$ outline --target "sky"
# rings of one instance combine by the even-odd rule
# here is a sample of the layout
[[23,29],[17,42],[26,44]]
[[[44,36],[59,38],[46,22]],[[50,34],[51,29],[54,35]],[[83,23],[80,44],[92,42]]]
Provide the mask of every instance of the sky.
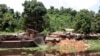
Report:
[[[67,8],[71,8],[77,10],[78,11],[82,9],[86,9],[91,10],[97,12],[99,10],[100,4],[100,0],[36,0],[42,2],[46,8],[50,8],[50,6],[54,6],[55,8],[59,8],[63,6],[63,7]],[[9,7],[14,9],[16,11],[23,12],[23,8],[22,3],[24,3],[25,0],[0,0],[0,4],[5,4]]]

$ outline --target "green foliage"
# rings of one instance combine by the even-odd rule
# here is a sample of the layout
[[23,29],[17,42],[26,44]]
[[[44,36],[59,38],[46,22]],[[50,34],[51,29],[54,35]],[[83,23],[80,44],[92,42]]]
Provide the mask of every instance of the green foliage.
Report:
[[65,28],[73,28],[73,22],[74,18],[77,13],[77,11],[73,10],[70,8],[67,9],[63,7],[60,8],[60,10],[56,8],[55,9],[52,5],[49,10],[48,8],[48,15],[50,19],[50,31],[54,31],[61,30]]
[[88,43],[90,47],[89,46],[88,50],[93,51],[100,51],[100,40],[87,40]]
[[93,20],[91,30],[92,28],[92,32],[96,33],[100,33],[100,13],[97,13]]
[[75,25],[74,26],[75,32],[84,33],[84,34],[93,33],[100,33],[100,13],[99,12],[95,14],[93,11],[89,11],[84,9],[82,10],[77,14],[75,18],[76,18],[75,21]]
[[14,12],[14,10],[8,7],[4,4],[0,4],[0,31],[3,31],[12,32],[20,30],[24,30],[28,28],[34,29],[40,31],[40,32],[44,31],[43,32],[48,34],[49,33],[53,31],[61,30],[65,28],[71,28],[75,29],[75,32],[84,33],[84,34],[95,33],[100,33],[100,10],[99,8],[98,13],[92,12],[94,11],[89,11],[85,9],[78,11],[74,10],[71,8],[67,8],[61,7],[60,9],[56,8],[55,9],[52,5],[50,8],[51,9],[46,9],[43,3],[41,2],[36,1],[38,0],[31,0],[29,1],[25,1],[23,4],[24,8],[24,12],[22,12],[22,14],[18,12]]
[[40,31],[40,32],[44,30],[45,26],[46,22],[45,24],[45,19],[49,19],[47,18],[42,17],[46,15],[46,9],[42,3],[40,2],[35,1],[37,0],[33,0],[31,1],[25,1],[23,5],[24,7],[24,14],[23,12],[24,16],[25,23],[24,26],[25,24],[25,29],[29,28],[34,29]]
[[77,14],[75,18],[77,19],[75,19],[75,23],[74,30],[77,32],[87,34],[91,32],[91,20],[92,16],[91,18],[89,11],[84,9],[82,10]]
[[3,31],[14,31],[15,26],[16,26],[14,17],[14,13],[13,9],[8,8],[6,5],[1,4],[0,6],[0,10],[3,10],[1,11],[0,12],[1,14],[2,12],[0,19],[0,30]]

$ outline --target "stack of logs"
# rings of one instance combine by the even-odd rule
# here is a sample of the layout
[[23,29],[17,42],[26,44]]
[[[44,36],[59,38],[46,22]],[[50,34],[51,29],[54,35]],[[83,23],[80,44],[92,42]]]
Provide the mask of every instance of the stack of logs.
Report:
[[57,40],[55,41],[60,41],[60,40],[68,38],[69,39],[82,40],[84,36],[80,34],[76,34],[78,35],[71,33],[69,33],[61,31],[56,31],[58,32],[54,32],[50,34],[50,35],[46,37],[46,41]]
[[100,39],[100,34],[96,35],[98,34],[86,34],[88,35],[78,33],[66,32],[61,31],[57,31],[50,34],[50,35],[46,37],[46,39],[47,41],[52,40],[60,41],[62,39],[67,39],[65,38],[70,39],[80,40],[89,39]]

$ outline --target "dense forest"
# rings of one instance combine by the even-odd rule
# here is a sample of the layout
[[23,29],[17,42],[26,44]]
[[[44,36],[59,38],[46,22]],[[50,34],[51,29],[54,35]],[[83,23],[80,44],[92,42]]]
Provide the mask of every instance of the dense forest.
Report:
[[29,28],[37,30],[40,32],[47,32],[45,33],[50,32],[64,29],[65,28],[71,28],[75,30],[75,32],[87,34],[90,33],[100,33],[100,10],[99,8],[97,13],[93,12],[95,11],[90,11],[86,9],[83,9],[79,11],[77,11],[71,8],[66,8],[62,7],[59,9],[52,6],[48,9],[47,10],[42,2],[35,1],[37,0],[33,0],[31,1],[25,1],[22,5],[24,8],[24,12],[21,13],[17,11],[18,12],[14,12],[14,9],[13,9],[9,7],[5,4],[0,4],[0,31],[3,32],[1,31],[11,32],[15,32],[19,30],[25,30]]

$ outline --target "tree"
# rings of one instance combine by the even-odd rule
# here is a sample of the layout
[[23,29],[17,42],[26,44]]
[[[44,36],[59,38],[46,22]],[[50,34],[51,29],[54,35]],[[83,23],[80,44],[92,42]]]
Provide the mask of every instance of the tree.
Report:
[[20,19],[21,15],[18,11],[14,13],[15,20],[16,19]]
[[51,5],[49,10],[48,8],[48,13],[50,14],[54,14],[54,9],[56,9],[52,6]]
[[46,10],[46,9],[42,3],[43,2],[39,2],[35,0],[30,0],[32,1],[25,1],[23,5],[24,7],[24,14],[23,12],[25,20],[25,24],[23,25],[25,25],[25,29],[29,28],[34,29],[40,31],[40,32],[44,30],[45,26],[45,20],[43,19],[47,19],[42,16],[45,16],[47,11]]
[[2,24],[3,27],[1,28],[4,30],[10,31],[14,31],[14,29],[16,26],[15,22],[16,20],[14,18],[13,10],[11,9],[12,10],[9,9],[4,15],[3,13]]
[[100,6],[98,12],[99,14],[100,12]]
[[0,30],[3,31],[14,31],[14,30],[16,27],[15,21],[16,21],[14,18],[14,10],[8,7],[4,4],[0,4]]
[[90,12],[87,10],[84,9],[82,10],[77,14],[75,18],[76,18],[75,23],[75,24],[74,28],[76,32],[87,34],[91,32],[91,18],[93,17],[90,16]]
[[65,8],[63,7],[61,7],[60,10],[60,15],[63,14],[67,14],[65,12]]
[[77,13],[77,11],[76,10],[72,10],[71,15],[75,17]]
[[92,31],[92,32],[96,33],[100,33],[100,13],[98,12],[93,20],[92,25],[92,29],[91,27]]
[[7,10],[7,6],[4,4],[0,4],[0,30],[2,30],[2,23],[3,15]]

